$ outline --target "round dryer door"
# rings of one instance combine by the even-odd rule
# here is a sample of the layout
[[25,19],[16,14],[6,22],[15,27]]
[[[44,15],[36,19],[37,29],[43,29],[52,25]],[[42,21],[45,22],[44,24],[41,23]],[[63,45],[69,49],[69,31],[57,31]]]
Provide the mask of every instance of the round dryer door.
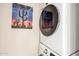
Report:
[[40,17],[40,24],[39,22],[40,26],[40,29],[42,33],[46,36],[49,36],[54,33],[57,27],[58,21],[58,11],[56,7],[54,5],[50,4],[51,5],[47,5],[43,10]]

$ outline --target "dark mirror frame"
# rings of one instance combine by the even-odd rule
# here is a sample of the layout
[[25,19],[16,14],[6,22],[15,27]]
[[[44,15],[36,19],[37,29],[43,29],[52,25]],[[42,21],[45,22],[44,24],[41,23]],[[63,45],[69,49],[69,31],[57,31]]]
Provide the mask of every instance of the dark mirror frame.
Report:
[[[57,27],[59,21],[58,18],[59,20],[58,11],[56,7],[57,6],[55,6],[51,4],[50,4],[46,6],[41,13],[40,19],[39,22],[39,26],[41,31],[43,35],[48,36],[52,35],[55,31]],[[53,27],[51,27],[48,29],[43,29],[42,26],[42,22],[43,18],[42,17],[43,11],[45,11],[49,9],[50,7],[52,11],[48,11],[53,13],[52,24],[53,22]]]

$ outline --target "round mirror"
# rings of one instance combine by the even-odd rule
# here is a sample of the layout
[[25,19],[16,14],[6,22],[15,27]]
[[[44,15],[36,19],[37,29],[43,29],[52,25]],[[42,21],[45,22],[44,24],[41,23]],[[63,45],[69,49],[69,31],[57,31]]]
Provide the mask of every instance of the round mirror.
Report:
[[56,29],[58,22],[58,11],[56,7],[54,5],[50,4],[51,5],[47,5],[43,10],[41,14],[39,23],[41,32],[46,36],[51,36],[49,35],[53,34]]

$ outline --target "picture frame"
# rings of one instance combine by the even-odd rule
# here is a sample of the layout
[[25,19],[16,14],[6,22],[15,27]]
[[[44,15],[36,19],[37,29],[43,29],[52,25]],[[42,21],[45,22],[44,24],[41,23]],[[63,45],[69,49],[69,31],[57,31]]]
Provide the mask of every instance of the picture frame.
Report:
[[12,8],[12,25],[11,23],[12,28],[19,28],[32,29],[32,25],[33,15],[33,8],[29,6],[21,5],[22,4],[13,3]]

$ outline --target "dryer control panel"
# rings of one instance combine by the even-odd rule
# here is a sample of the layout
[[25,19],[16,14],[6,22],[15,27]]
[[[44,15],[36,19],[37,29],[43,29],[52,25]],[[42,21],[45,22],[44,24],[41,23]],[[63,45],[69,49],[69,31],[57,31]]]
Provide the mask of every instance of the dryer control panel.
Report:
[[59,56],[56,52],[51,50],[51,49],[44,45],[45,44],[40,43],[39,56]]

